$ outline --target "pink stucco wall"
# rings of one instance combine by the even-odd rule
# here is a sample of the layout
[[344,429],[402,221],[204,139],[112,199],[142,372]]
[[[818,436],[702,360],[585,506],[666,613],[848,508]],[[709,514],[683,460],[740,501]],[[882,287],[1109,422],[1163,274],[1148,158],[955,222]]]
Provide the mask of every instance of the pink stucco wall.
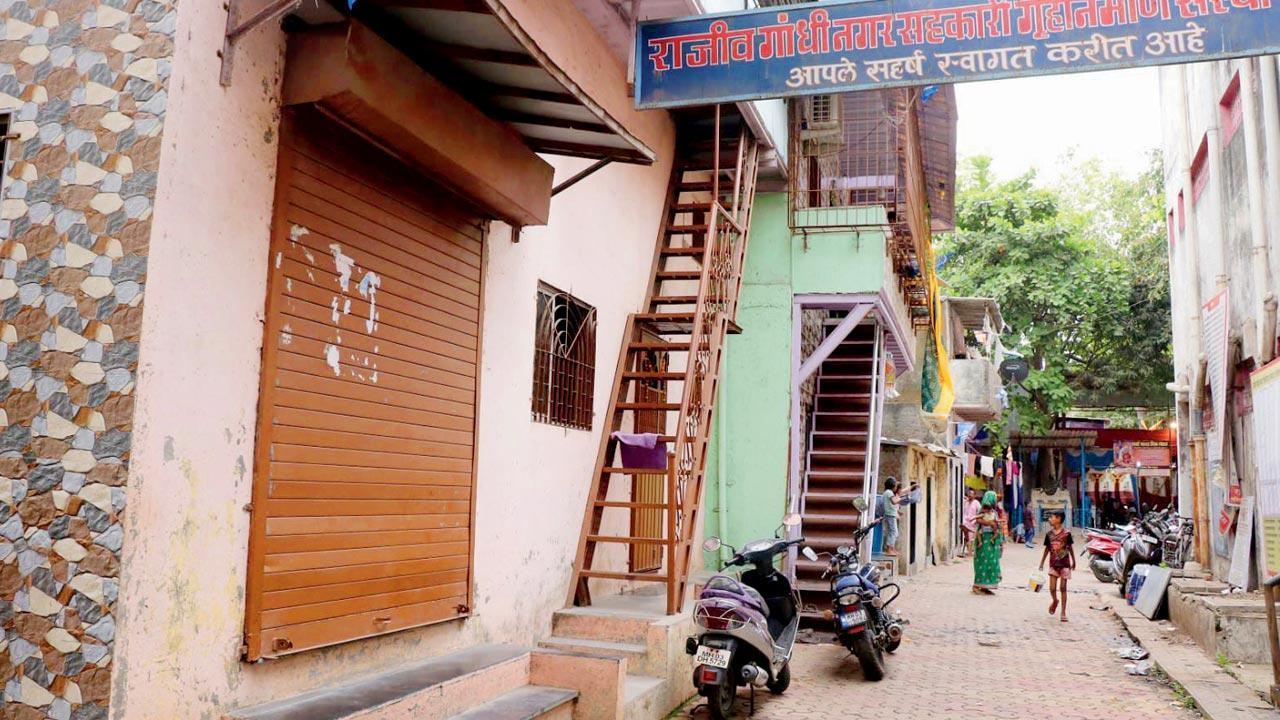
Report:
[[[225,16],[217,3],[181,4],[151,249],[149,295],[144,322],[122,573],[121,606],[111,718],[217,717],[219,712],[286,696],[480,642],[532,642],[548,632],[551,611],[563,603],[625,313],[640,310],[667,179],[673,138],[668,125],[656,148],[665,160],[654,167],[611,166],[553,200],[550,226],[528,229],[515,245],[506,226],[494,225],[487,251],[477,486],[475,607],[473,618],[249,665],[240,661],[250,495],[276,140],[283,34],[269,28],[258,31],[237,49],[235,82],[227,90],[217,84],[218,57]],[[600,310],[595,408],[597,432],[572,431],[531,423],[529,407],[536,284],[541,279],[577,295]],[[552,158],[559,180],[584,166],[585,161]]]

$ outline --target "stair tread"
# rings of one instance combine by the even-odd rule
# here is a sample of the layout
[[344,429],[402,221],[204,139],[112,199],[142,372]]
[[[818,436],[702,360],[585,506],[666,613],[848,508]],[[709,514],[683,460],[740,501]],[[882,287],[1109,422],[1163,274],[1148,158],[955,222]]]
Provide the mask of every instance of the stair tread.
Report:
[[660,678],[635,674],[628,674],[625,679],[624,685],[625,691],[625,702],[629,703],[641,697],[662,687],[666,682],[665,678]]
[[709,226],[705,224],[673,224],[666,227],[667,234],[682,234],[697,233],[706,231]]
[[689,246],[687,247],[664,247],[661,252],[663,255],[672,256],[699,256],[704,254],[706,249],[705,246]]
[[856,510],[852,510],[847,514],[821,513],[812,513],[808,512],[802,513],[802,523],[816,522],[823,523],[848,522],[854,524],[858,524],[860,515]]
[[846,499],[850,501],[855,498],[862,496],[862,492],[852,491],[847,492],[833,491],[807,491],[803,494],[808,498],[827,500],[842,500]]
[[667,270],[660,270],[657,274],[658,279],[674,279],[697,280],[702,277],[702,270],[677,271]]
[[544,686],[528,685],[508,692],[488,702],[464,712],[451,716],[451,720],[532,720],[560,706],[573,701],[580,695],[576,690]]
[[614,653],[620,655],[625,655],[639,653],[643,654],[648,650],[644,644],[618,642],[581,638],[561,637],[553,636],[541,642],[542,646],[563,648],[574,647],[589,648],[594,651],[602,653]]

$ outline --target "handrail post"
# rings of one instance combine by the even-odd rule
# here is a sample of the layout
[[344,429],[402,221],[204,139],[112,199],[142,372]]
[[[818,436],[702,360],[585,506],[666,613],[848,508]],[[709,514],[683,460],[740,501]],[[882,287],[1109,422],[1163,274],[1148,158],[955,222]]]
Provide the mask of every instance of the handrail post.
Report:
[[716,104],[714,114],[713,143],[713,159],[712,198],[715,203],[719,203],[720,195],[719,189],[720,175],[721,127],[721,105]]
[[1273,680],[1270,691],[1270,698],[1273,705],[1280,707],[1280,635],[1278,631],[1276,603],[1277,599],[1277,585],[1280,585],[1280,574],[1267,580],[1263,584],[1265,596],[1270,652],[1273,674]]
[[680,574],[679,562],[677,558],[676,518],[675,514],[677,510],[676,499],[676,476],[675,453],[669,452],[667,456],[667,534],[667,568],[668,572],[667,591],[667,615],[673,615],[679,611],[680,602],[677,596],[677,590]]

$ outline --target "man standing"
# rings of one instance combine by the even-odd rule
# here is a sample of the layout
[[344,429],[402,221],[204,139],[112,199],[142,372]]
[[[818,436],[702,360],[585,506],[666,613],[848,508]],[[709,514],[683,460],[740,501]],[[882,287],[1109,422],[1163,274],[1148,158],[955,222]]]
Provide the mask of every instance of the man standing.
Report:
[[1035,513],[1029,503],[1024,506],[1023,513],[1024,542],[1026,547],[1031,548],[1035,548]]
[[899,493],[899,481],[893,477],[888,477],[885,483],[885,489],[882,496],[882,503],[884,538],[882,551],[884,555],[892,557],[898,554],[896,546],[899,533],[898,520],[898,512],[901,501]]

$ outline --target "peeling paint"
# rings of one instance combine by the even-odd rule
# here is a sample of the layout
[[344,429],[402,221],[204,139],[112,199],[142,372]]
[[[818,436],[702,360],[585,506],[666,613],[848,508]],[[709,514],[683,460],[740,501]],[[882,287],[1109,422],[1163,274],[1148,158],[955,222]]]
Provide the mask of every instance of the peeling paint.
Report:
[[338,274],[338,278],[339,284],[343,292],[348,292],[354,262],[353,258],[343,253],[339,244],[333,243],[328,246],[333,255],[336,270]]
[[[304,251],[304,257],[307,259],[308,263],[314,265],[315,263],[315,258],[313,254],[308,250],[304,248],[303,253]],[[308,274],[310,275],[310,271]]]
[[282,255],[283,255],[282,251],[278,251],[275,258],[275,268],[280,269],[282,262]]
[[295,242],[303,236],[311,233],[306,227],[297,224],[293,224],[290,230],[290,240]]
[[331,302],[331,309],[332,311],[331,316],[333,324],[338,324],[340,320],[339,307],[339,299],[335,296]]
[[350,314],[351,303],[350,299],[345,299],[343,307],[343,314],[346,315]]
[[366,330],[370,335],[375,331],[377,318],[376,303],[376,296],[377,290],[380,285],[380,277],[376,274],[372,272],[367,272],[361,280],[358,289],[361,296],[368,298],[370,305],[369,317],[366,323]]
[[325,344],[325,360],[336,376],[341,376],[341,368],[339,362],[339,351],[337,346]]
[[374,371],[371,376],[371,381],[375,384],[379,383],[378,382],[378,372]]
[[286,278],[286,288],[287,292],[292,292],[292,279],[290,278]]

